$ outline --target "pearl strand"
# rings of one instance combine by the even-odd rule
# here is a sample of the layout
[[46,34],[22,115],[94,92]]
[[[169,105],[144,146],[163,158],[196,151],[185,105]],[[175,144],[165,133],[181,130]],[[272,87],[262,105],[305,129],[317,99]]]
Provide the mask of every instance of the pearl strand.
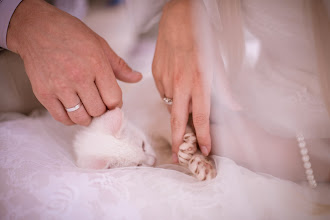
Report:
[[317,186],[317,184],[314,177],[313,170],[311,165],[310,158],[308,154],[308,149],[307,149],[305,140],[303,135],[302,134],[298,134],[297,137],[298,145],[300,149],[300,155],[301,153],[303,163],[305,170],[306,177],[311,188],[316,188]]

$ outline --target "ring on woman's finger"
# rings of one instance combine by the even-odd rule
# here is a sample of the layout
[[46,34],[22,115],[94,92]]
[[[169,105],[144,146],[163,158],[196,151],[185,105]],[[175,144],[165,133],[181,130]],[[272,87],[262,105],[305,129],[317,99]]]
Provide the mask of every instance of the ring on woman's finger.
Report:
[[166,103],[164,104],[171,105],[172,105],[173,101],[173,99],[169,98],[168,98],[164,96],[163,101]]
[[78,104],[74,106],[69,108],[65,108],[67,112],[73,112],[77,110],[81,107],[82,103],[81,104],[80,100]]

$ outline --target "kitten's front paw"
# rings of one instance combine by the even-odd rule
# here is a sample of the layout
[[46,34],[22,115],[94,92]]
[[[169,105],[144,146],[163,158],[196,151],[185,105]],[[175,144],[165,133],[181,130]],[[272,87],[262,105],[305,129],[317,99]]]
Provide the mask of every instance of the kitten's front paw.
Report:
[[216,170],[213,165],[211,161],[206,158],[206,157],[200,154],[197,154],[193,155],[188,165],[189,170],[195,175],[197,179],[202,181],[207,180],[213,179],[216,175]]
[[195,134],[191,133],[188,133],[184,135],[184,142],[180,145],[178,155],[178,159],[180,164],[184,166],[188,166],[188,164],[191,159],[197,150]]

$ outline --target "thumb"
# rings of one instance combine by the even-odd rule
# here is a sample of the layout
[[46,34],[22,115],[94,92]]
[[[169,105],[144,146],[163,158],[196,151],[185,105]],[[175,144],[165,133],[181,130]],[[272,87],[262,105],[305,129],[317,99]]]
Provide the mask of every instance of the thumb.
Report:
[[131,69],[124,60],[115,53],[108,44],[103,38],[99,37],[103,49],[106,55],[107,56],[111,66],[117,79],[128,83],[134,83],[140,81],[142,78],[142,74]]

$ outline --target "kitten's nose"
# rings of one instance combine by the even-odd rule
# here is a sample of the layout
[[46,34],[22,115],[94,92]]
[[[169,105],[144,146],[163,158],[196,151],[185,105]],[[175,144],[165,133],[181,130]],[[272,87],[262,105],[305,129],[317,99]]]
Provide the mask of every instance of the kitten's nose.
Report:
[[146,155],[146,164],[150,166],[151,166],[155,165],[156,161],[156,158],[155,157],[150,155]]

